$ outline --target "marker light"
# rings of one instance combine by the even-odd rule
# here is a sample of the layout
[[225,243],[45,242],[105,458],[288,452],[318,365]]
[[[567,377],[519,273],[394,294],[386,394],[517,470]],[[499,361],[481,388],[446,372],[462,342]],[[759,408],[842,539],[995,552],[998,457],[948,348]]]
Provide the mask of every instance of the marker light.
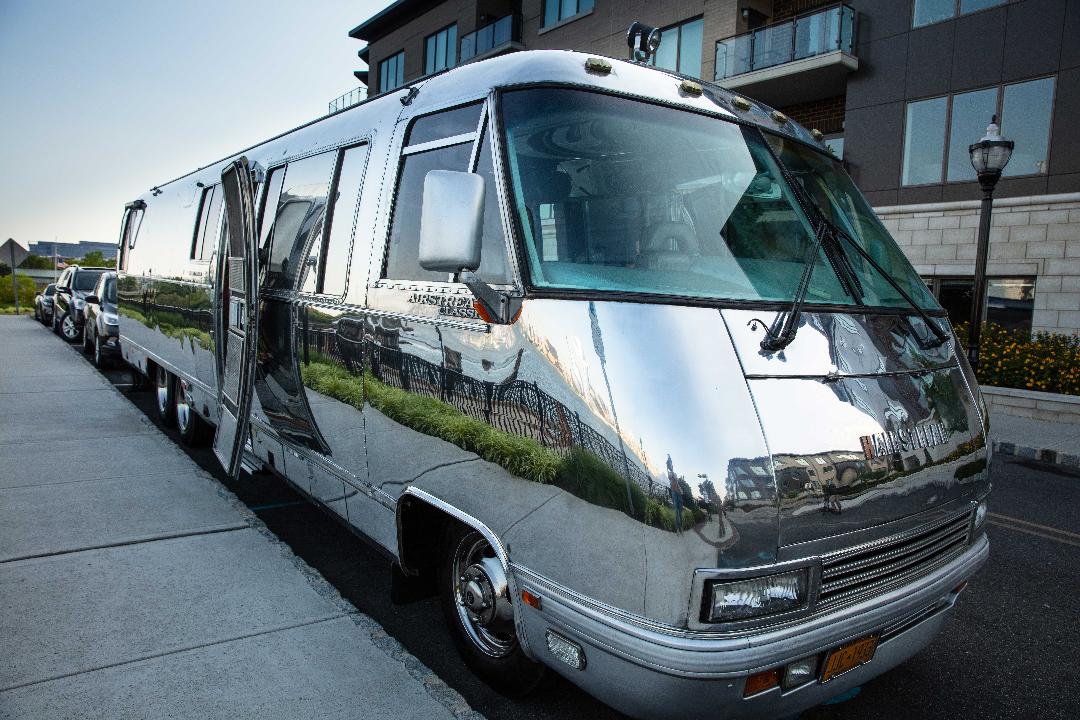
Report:
[[707,587],[706,600],[703,612],[707,622],[729,622],[794,610],[805,605],[807,601],[808,571],[803,569],[762,577],[728,581],[712,581]]
[[541,598],[528,590],[523,589],[521,592],[522,601],[526,604],[538,610],[541,610]]
[[777,686],[780,684],[780,677],[781,671],[778,669],[772,669],[753,674],[747,677],[744,687],[743,696],[748,697],[759,693]]
[[546,639],[548,648],[556,658],[576,670],[584,670],[586,663],[585,656],[582,647],[549,629],[546,633]]
[[816,677],[818,663],[817,656],[811,656],[788,664],[784,669],[783,688],[788,689],[802,685],[812,680]]

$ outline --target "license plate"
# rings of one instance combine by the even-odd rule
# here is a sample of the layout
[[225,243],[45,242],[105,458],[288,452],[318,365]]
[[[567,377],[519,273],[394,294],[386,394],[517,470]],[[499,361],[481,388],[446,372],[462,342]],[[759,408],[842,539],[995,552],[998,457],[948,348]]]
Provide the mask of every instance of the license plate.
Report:
[[878,641],[878,635],[870,635],[848,643],[830,652],[826,657],[819,682],[823,684],[838,676],[871,660],[874,655]]

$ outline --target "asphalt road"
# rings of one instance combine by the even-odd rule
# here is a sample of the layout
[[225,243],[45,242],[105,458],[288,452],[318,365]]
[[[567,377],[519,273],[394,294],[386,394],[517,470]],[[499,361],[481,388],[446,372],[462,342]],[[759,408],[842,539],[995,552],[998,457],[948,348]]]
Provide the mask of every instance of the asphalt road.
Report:
[[[991,543],[990,563],[965,590],[946,629],[926,650],[894,670],[859,688],[858,692],[801,714],[805,720],[863,718],[909,720],[916,718],[1079,718],[1080,710],[1080,474],[1055,466],[1001,456],[995,459],[988,531]],[[399,607],[389,603],[390,569],[387,558],[272,475],[243,476],[236,482],[224,476],[209,448],[188,450],[190,456],[227,486],[303,559],[318,571],[358,608],[375,619],[407,649],[465,697],[472,707],[492,720],[623,717],[555,675],[528,698],[511,701],[477,680],[460,662],[434,599]],[[145,413],[156,421],[153,392],[131,392],[127,370],[108,370],[104,373]],[[176,441],[176,431],[164,430]]]

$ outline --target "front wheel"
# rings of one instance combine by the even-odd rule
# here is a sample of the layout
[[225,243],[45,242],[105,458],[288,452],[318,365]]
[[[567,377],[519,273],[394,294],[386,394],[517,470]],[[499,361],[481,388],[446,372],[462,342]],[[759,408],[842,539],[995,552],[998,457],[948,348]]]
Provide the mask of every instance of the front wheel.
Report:
[[522,696],[533,690],[544,676],[545,668],[526,657],[515,632],[513,609],[506,576],[499,559],[483,535],[470,527],[454,523],[448,529],[445,542],[446,552],[439,571],[440,602],[456,646],[468,666],[479,676],[498,690],[510,696]]
[[173,376],[161,366],[157,366],[155,371],[157,410],[159,418],[166,427],[175,427],[176,423],[175,392],[175,385]]

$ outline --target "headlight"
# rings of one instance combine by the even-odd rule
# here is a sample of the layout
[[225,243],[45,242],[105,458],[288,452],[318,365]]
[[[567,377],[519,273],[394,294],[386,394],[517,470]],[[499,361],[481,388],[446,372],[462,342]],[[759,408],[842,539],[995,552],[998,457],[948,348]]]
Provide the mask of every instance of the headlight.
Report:
[[988,510],[988,504],[986,498],[978,502],[976,507],[974,525],[975,529],[978,529],[985,521]]
[[705,607],[709,622],[727,622],[774,614],[797,609],[805,606],[808,596],[808,570],[805,568],[769,576],[736,580],[716,580],[708,583]]
[[113,313],[104,313],[103,316],[105,324],[110,325],[118,325],[118,316]]

